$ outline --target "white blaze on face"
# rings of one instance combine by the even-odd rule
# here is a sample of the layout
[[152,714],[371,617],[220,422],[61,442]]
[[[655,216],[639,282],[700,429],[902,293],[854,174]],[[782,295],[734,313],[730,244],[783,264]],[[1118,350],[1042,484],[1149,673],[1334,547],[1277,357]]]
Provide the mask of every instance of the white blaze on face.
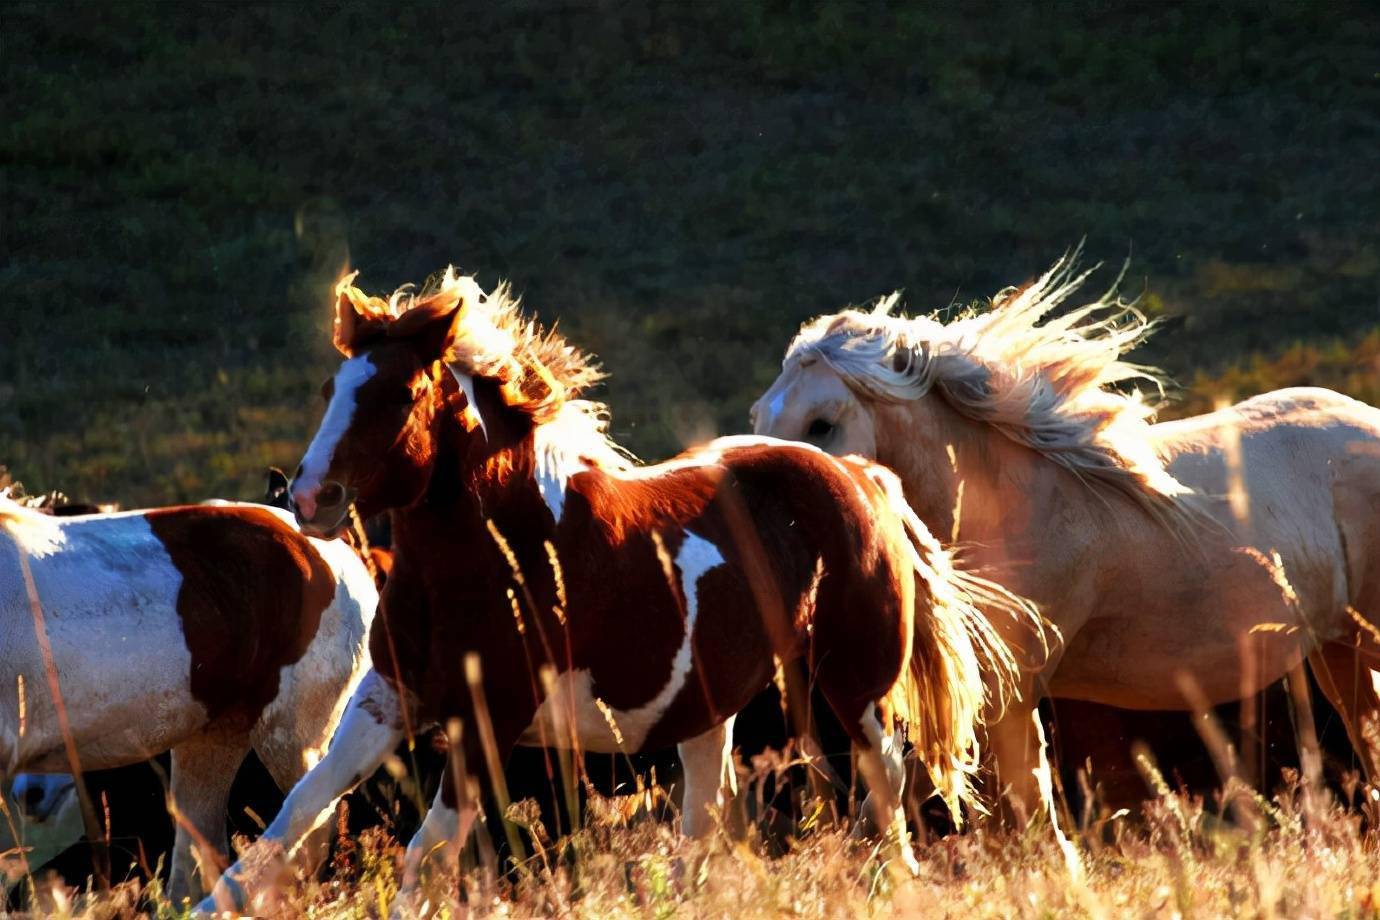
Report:
[[318,430],[302,460],[301,471],[292,484],[292,497],[294,503],[308,519],[314,516],[316,496],[330,467],[336,447],[352,422],[357,402],[357,390],[377,373],[377,369],[366,354],[348,359],[342,363],[334,378],[334,391]]

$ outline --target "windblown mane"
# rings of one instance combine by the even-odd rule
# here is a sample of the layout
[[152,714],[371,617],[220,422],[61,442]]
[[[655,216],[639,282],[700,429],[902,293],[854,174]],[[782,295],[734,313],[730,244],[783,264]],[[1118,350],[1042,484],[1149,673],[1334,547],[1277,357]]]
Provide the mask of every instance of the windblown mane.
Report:
[[401,319],[413,311],[432,312],[460,309],[449,348],[442,359],[457,372],[498,382],[504,403],[532,417],[534,425],[538,467],[567,463],[566,457],[584,459],[613,470],[631,466],[632,456],[613,442],[607,434],[609,411],[603,403],[579,397],[606,376],[591,356],[572,345],[553,328],[548,330],[525,312],[505,281],[486,294],[472,276],[459,275],[452,265],[418,292],[410,285],[402,286],[386,299],[366,295],[351,284],[354,275],[346,276],[337,287],[337,294],[347,296],[363,315],[388,321]]
[[875,399],[894,402],[916,399],[935,389],[959,414],[989,425],[1007,437],[1038,452],[1087,481],[1107,483],[1152,510],[1164,510],[1165,500],[1188,494],[1189,490],[1172,477],[1149,443],[1147,430],[1156,410],[1139,391],[1123,392],[1113,386],[1139,380],[1150,382],[1162,393],[1162,381],[1156,370],[1120,360],[1125,353],[1144,340],[1152,325],[1140,312],[1116,297],[1116,285],[1092,302],[1050,318],[1095,269],[1079,271],[1077,250],[1061,259],[1032,285],[1000,291],[986,311],[969,313],[946,323],[934,316],[912,317],[891,314],[900,294],[881,298],[870,312],[847,310],[808,322],[789,346],[784,363],[820,358],[856,390]]

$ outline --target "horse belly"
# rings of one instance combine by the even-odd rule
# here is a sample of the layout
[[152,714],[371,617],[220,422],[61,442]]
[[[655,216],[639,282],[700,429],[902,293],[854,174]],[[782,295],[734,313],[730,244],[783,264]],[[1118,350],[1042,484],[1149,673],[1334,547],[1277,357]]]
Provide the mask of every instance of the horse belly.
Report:
[[1084,700],[1125,709],[1176,710],[1191,708],[1181,687],[1185,679],[1212,705],[1229,702],[1260,691],[1301,662],[1305,654],[1304,644],[1288,629],[1243,633],[1241,641],[1205,642],[1192,646],[1193,633],[1168,637],[1126,633],[1123,621],[1112,619],[1092,620],[1074,637],[1049,684],[1050,694],[1056,698]]
[[1306,575],[1297,568],[1292,575],[1276,556],[1247,547],[1212,550],[1210,558],[1156,572],[1123,571],[1116,591],[1102,599],[1098,614],[1075,633],[1049,684],[1053,695],[1136,709],[1177,709],[1189,707],[1182,686],[1186,680],[1211,703],[1224,703],[1258,692],[1295,667],[1317,642],[1326,602],[1309,600],[1309,596],[1325,592],[1295,588],[1329,581],[1325,572]]
[[[181,579],[161,545],[136,533],[144,525],[141,518],[121,519],[118,540],[105,533],[94,551],[77,534],[61,552],[29,558],[61,704],[83,768],[98,769],[139,761],[168,748],[205,721],[205,711],[190,694],[190,654],[184,642],[176,605]],[[4,654],[0,666],[0,737],[6,741],[3,763],[9,771],[70,771],[56,701],[50,688],[48,660],[39,641],[30,600],[11,546],[0,550],[0,613],[3,617]]]
[[590,671],[582,669],[561,673],[518,742],[522,745],[578,749],[594,753],[638,752],[649,732],[659,719],[665,707],[643,707],[633,710],[616,710],[599,701],[593,692],[593,680]]

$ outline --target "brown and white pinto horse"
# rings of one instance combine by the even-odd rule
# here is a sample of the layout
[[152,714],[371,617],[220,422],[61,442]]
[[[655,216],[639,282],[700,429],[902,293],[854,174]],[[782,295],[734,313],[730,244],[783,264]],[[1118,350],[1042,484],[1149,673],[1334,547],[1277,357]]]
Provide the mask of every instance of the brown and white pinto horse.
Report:
[[[329,535],[342,529],[351,500],[367,515],[392,507],[395,563],[370,642],[380,680],[363,687],[325,759],[297,786],[259,846],[222,877],[219,906],[244,905],[272,871],[268,847],[292,845],[296,833],[384,757],[403,730],[402,704],[417,722],[460,720],[464,767],[476,771],[484,766],[483,725],[465,672],[477,656],[495,748],[502,759],[519,743],[619,752],[679,745],[686,776],[681,820],[687,834],[704,833],[737,782],[730,757],[733,715],[771,680],[777,663],[800,659],[852,738],[878,820],[913,867],[899,805],[904,774],[891,720],[903,717],[937,787],[955,808],[968,797],[986,664],[1007,675],[1012,658],[976,610],[973,594],[1028,614],[1023,604],[954,568],[905,504],[895,476],[867,461],[759,438],[724,438],[659,465],[637,469],[605,436],[604,407],[575,398],[601,376],[585,355],[522,315],[504,287],[486,297],[472,280],[448,272],[432,293],[379,300],[341,282],[334,341],[346,358],[328,389],[326,414],[294,480],[292,495],[304,530]],[[404,888],[415,886],[421,857],[441,847],[452,858],[477,815],[447,782],[407,852]],[[545,686],[539,672],[547,666],[557,675]]]
[[281,788],[289,789],[317,758],[354,687],[368,666],[365,638],[377,604],[377,591],[361,559],[343,542],[307,538],[283,512],[254,505],[220,504],[58,518],[0,499],[0,781],[22,772],[58,773],[123,766],[172,750],[171,801],[178,815],[169,892],[176,899],[199,891],[192,846],[203,848],[202,875],[209,883],[226,842],[226,803],[231,781],[252,747]]

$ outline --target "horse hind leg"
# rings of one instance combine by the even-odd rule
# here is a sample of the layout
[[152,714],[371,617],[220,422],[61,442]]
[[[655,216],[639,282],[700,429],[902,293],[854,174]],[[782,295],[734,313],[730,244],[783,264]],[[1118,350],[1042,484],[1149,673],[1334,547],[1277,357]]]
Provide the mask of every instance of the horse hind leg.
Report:
[[[1351,742],[1372,784],[1380,784],[1380,670],[1380,451],[1356,450],[1334,466],[1333,505],[1342,559],[1347,607],[1342,618],[1349,627],[1347,639],[1325,644],[1310,656],[1310,664],[1325,694],[1342,716]],[[1375,430],[1375,438],[1365,447],[1380,448],[1380,429]]]
[[919,874],[919,866],[911,847],[903,804],[906,772],[901,745],[893,734],[885,730],[876,714],[876,706],[868,706],[857,723],[860,732],[853,745],[854,755],[868,791],[863,807],[870,812],[871,821],[889,844],[897,848],[901,860],[912,875]]
[[682,831],[688,837],[704,837],[713,831],[715,811],[726,823],[729,818],[728,810],[738,791],[736,769],[732,752],[732,735],[735,716],[731,716],[721,724],[698,736],[677,745],[684,775],[684,789],[682,803]]
[[203,734],[183,742],[172,749],[170,802],[169,807],[176,827],[168,892],[173,904],[180,904],[184,898],[196,898],[216,882],[225,863],[227,830],[226,823],[229,792],[235,776],[250,748],[246,735]]
[[1357,454],[1340,465],[1333,487],[1333,499],[1344,574],[1344,598],[1347,604],[1341,618],[1348,629],[1345,639],[1323,644],[1309,656],[1310,666],[1322,690],[1342,718],[1353,748],[1371,784],[1380,784],[1380,683],[1380,551],[1380,482],[1380,464],[1368,455]]
[[1323,693],[1342,717],[1349,739],[1369,782],[1380,785],[1380,684],[1380,640],[1367,632],[1360,632],[1354,642],[1333,642],[1322,645],[1309,656],[1309,663]]

